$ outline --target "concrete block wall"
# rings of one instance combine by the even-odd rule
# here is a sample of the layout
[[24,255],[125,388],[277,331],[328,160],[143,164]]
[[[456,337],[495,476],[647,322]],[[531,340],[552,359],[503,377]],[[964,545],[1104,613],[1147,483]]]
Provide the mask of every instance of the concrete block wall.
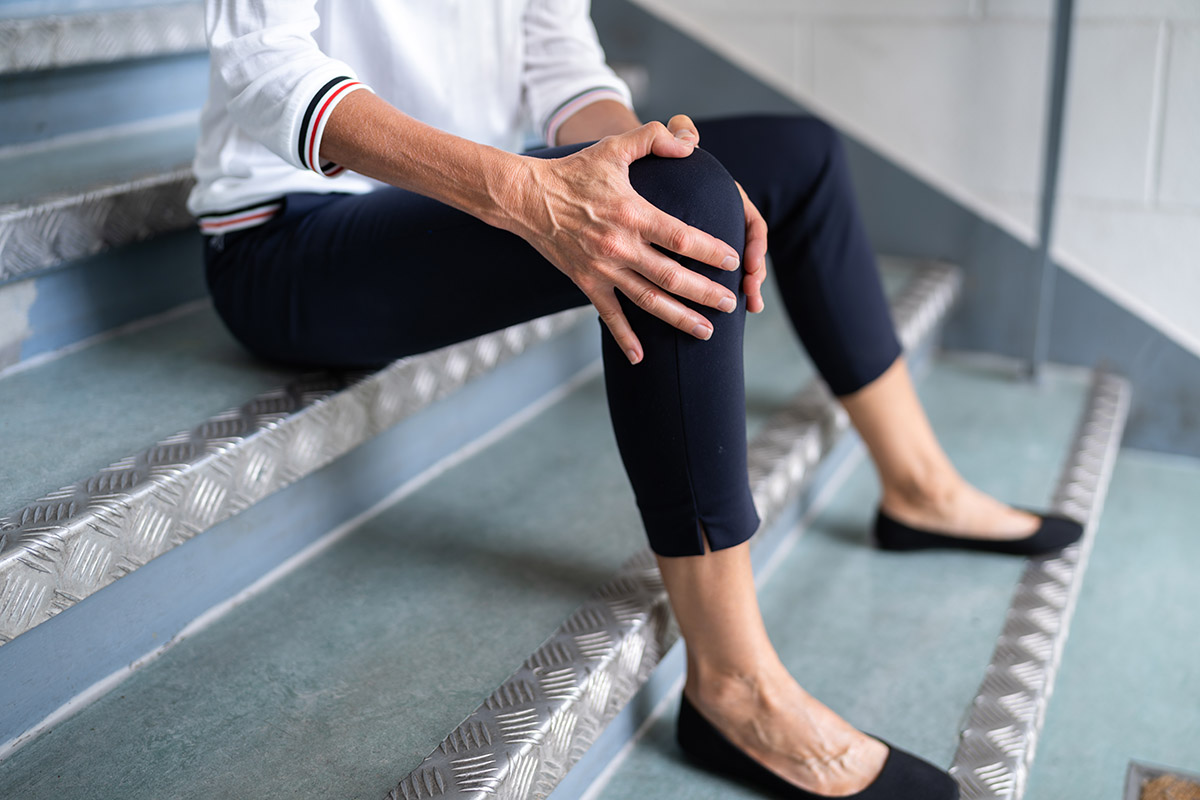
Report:
[[[640,5],[663,17],[960,202],[1030,243],[1034,240],[1050,38],[1052,0],[740,0],[636,0]],[[1200,268],[1200,9],[1200,0],[1078,0],[1055,256],[1064,266],[1195,353],[1200,355]]]

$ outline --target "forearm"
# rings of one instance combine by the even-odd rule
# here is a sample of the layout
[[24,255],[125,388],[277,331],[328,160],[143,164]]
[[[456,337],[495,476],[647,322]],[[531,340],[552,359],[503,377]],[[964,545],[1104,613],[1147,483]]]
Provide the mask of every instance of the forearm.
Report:
[[321,158],[381,181],[431,197],[499,227],[508,227],[515,186],[522,169],[522,157],[446,133],[406,115],[372,93],[363,91],[347,97],[332,111],[321,141]]
[[621,134],[636,128],[641,124],[634,112],[621,103],[614,100],[601,100],[585,106],[562,123],[558,130],[555,145],[564,145],[597,140],[609,135]]

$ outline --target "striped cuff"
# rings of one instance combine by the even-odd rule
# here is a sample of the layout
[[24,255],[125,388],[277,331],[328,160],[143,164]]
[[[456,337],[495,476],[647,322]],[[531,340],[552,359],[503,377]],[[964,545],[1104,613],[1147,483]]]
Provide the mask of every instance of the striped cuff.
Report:
[[586,90],[573,96],[560,105],[550,116],[544,130],[545,141],[548,146],[554,146],[559,128],[565,121],[584,107],[601,100],[615,100],[623,105],[627,105],[625,96],[617,90],[607,87],[599,87]]
[[344,167],[331,162],[319,162],[320,145],[324,130],[332,111],[343,99],[356,90],[363,89],[370,91],[369,87],[350,77],[343,76],[331,80],[321,88],[313,98],[304,115],[299,134],[298,151],[301,164],[305,167],[327,177],[333,177],[344,171]]
[[229,233],[257,226],[266,222],[280,210],[283,204],[281,200],[273,200],[231,211],[205,215],[199,218],[200,229],[202,234],[213,235]]

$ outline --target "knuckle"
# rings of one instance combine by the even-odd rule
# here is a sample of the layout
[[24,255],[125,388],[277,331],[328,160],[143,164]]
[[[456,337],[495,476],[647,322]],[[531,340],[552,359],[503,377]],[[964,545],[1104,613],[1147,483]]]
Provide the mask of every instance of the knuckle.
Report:
[[685,226],[681,225],[675,227],[668,235],[667,240],[667,244],[670,249],[675,252],[680,252],[687,244],[689,240],[689,229]]
[[635,304],[644,309],[650,310],[656,307],[661,300],[661,296],[658,290],[651,286],[646,286],[639,289],[635,292],[634,300]]
[[622,237],[614,231],[609,231],[600,235],[595,244],[597,252],[602,256],[606,258],[616,258],[622,253],[623,249]]
[[678,294],[685,284],[685,276],[682,275],[679,267],[676,265],[664,268],[658,282],[663,289],[673,294]]

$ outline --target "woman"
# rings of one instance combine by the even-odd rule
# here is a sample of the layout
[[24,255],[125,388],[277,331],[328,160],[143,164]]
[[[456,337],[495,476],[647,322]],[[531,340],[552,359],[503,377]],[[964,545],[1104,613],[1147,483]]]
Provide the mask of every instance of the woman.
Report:
[[[215,305],[235,335],[256,354],[288,362],[337,366],[378,365],[589,301],[600,311],[607,390],[616,438],[688,649],[688,673],[679,731],[681,745],[706,762],[795,797],[948,798],[958,794],[946,773],[857,731],[805,692],[788,674],[769,642],[758,611],[746,541],[758,525],[747,482],[741,345],[744,313],[761,311],[768,226],[780,287],[797,332],[868,446],[884,487],[875,538],[896,550],[942,545],[1027,553],[1060,547],[1080,534],[1076,526],[1012,510],[964,483],[939,447],[911,387],[833,131],[813,119],[753,118],[705,123],[703,151],[698,128],[686,115],[642,126],[630,108],[628,90],[604,64],[584,0],[496,0],[486,3],[363,0],[358,3],[207,0],[212,69],[190,205],[206,235],[206,263]],[[525,116],[534,120],[554,148],[517,155]]]

